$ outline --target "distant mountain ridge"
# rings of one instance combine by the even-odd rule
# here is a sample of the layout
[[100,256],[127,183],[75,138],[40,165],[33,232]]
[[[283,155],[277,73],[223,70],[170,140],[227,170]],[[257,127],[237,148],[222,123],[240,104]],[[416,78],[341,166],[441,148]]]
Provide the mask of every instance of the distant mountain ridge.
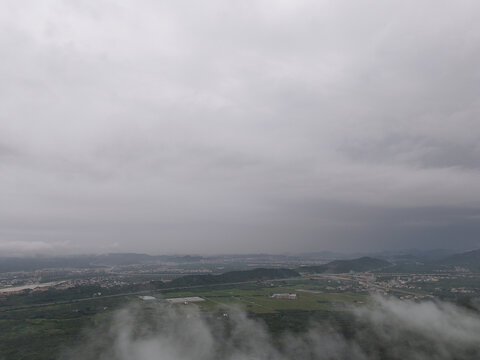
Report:
[[[433,271],[458,267],[463,267],[476,272],[480,272],[480,249],[453,254],[451,250],[439,249],[431,250],[409,250],[405,252],[386,252],[375,255],[347,259],[343,258],[334,260],[326,264],[301,267],[300,271],[309,271],[321,273],[343,273],[351,271],[359,272],[375,270],[388,267],[390,272],[402,272]],[[20,257],[0,257],[0,272],[31,271],[43,269],[80,268],[95,268],[139,264],[152,264],[160,262],[185,263],[191,263],[200,262],[205,259],[221,258],[223,256],[215,256],[167,255],[154,255],[131,253],[109,253],[111,254],[87,255]],[[262,254],[253,254],[249,255],[231,255],[232,258],[241,258],[250,257],[254,259],[258,258],[260,263],[263,258],[275,257],[287,259],[293,255],[286,256]],[[324,256],[334,256],[336,253],[323,252],[315,254],[312,258],[317,258],[320,254]],[[296,256],[298,260],[302,258],[301,254]]]
[[200,256],[180,255],[152,255],[132,253],[110,253],[112,254],[88,255],[60,256],[54,257],[0,257],[0,272],[31,271],[50,268],[79,268],[100,267],[120,265],[143,264],[153,263],[161,261],[164,262],[174,262],[179,263],[200,261],[204,258]]
[[358,272],[362,272],[375,270],[391,266],[392,264],[385,260],[369,257],[360,257],[362,258],[347,260],[335,260],[326,264],[316,266],[312,266],[302,267],[300,271],[311,271],[319,273],[346,273],[351,271]]

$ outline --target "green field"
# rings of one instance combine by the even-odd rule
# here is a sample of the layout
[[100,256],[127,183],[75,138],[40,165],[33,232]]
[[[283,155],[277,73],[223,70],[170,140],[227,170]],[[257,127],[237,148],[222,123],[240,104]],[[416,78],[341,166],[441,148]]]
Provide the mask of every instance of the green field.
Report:
[[[179,291],[162,291],[152,294],[161,301],[166,298],[196,296],[204,298],[204,302],[186,305],[180,304],[171,306],[199,306],[203,311],[222,312],[232,306],[247,311],[250,317],[264,321],[273,334],[287,330],[296,332],[304,329],[312,318],[321,319],[332,317],[342,318],[349,306],[355,303],[365,302],[366,295],[351,293],[334,293],[325,291],[325,283],[318,281],[305,281],[299,280],[241,284],[233,286],[215,286]],[[103,321],[117,309],[130,302],[143,302],[137,295],[113,297],[100,297],[84,301],[45,305],[37,304],[17,308],[9,306],[0,306],[0,360],[35,359],[55,359],[57,354],[63,347],[82,340],[82,329]],[[276,299],[269,297],[275,293],[297,293],[297,300]]]
[[[254,284],[242,285],[229,289],[197,289],[189,291],[173,292],[156,295],[160,299],[166,297],[175,297],[200,296],[207,301],[197,304],[201,307],[207,309],[214,309],[220,306],[234,306],[239,307],[249,312],[257,314],[264,313],[272,313],[287,310],[294,310],[313,311],[317,310],[330,311],[335,311],[344,310],[350,305],[365,301],[366,296],[354,293],[339,293],[323,292],[324,287],[311,283],[289,281],[288,283],[281,286],[267,286]],[[270,297],[276,293],[293,293],[297,294],[297,300],[277,299]]]

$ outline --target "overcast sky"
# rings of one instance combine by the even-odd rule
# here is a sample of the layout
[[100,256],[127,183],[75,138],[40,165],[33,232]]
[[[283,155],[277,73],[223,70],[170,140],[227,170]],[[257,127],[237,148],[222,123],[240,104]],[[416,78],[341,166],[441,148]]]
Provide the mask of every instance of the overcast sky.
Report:
[[225,253],[333,251],[365,251],[410,248],[444,248],[467,249],[480,247],[480,5],[479,1],[341,1],[264,0],[154,1],[140,0],[42,1],[4,0],[0,5],[0,254],[113,252],[126,251],[157,253]]

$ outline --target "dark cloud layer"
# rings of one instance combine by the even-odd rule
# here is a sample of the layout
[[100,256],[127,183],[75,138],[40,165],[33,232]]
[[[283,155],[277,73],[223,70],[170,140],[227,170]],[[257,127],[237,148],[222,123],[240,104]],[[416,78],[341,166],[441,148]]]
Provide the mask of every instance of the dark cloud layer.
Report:
[[480,6],[474,1],[379,2],[278,1],[214,2],[112,1],[75,2],[71,1],[8,1],[0,4],[0,198],[0,252],[82,252],[86,251],[221,252],[388,249],[404,247],[478,247],[480,212],[480,102]]

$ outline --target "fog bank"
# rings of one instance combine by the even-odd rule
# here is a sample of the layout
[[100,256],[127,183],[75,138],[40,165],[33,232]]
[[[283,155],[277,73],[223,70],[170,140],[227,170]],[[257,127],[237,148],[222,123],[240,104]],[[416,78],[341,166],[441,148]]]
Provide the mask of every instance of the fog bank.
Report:
[[476,359],[480,354],[480,318],[478,313],[469,311],[454,305],[440,302],[428,302],[418,303],[380,297],[372,297],[368,305],[350,309],[353,315],[351,331],[342,330],[334,323],[312,323],[307,331],[300,333],[284,332],[282,336],[273,337],[263,322],[249,318],[246,313],[237,309],[228,309],[228,318],[222,314],[206,314],[195,306],[170,306],[155,302],[132,304],[116,312],[109,321],[100,323],[96,328],[85,330],[88,341],[65,351],[60,358],[72,360],[82,359],[117,360],[135,359],[140,360],[200,360],[223,359],[232,360],[255,359],[416,359]]

